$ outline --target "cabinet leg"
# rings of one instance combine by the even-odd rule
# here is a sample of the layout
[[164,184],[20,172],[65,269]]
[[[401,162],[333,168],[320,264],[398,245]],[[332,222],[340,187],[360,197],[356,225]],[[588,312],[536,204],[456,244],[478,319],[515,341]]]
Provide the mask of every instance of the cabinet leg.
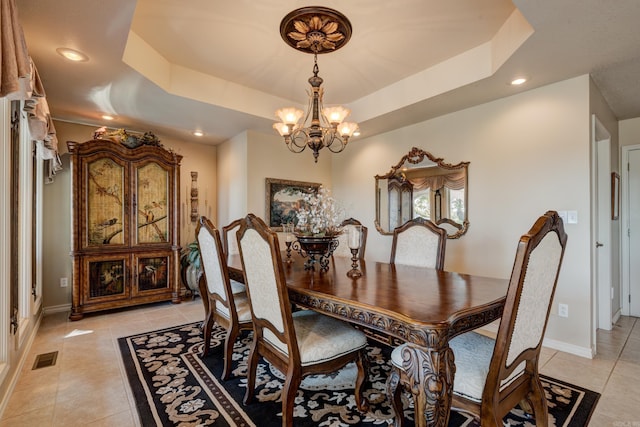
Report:
[[82,319],[84,317],[83,313],[81,313],[72,309],[71,314],[70,312],[69,320],[73,321],[77,321]]

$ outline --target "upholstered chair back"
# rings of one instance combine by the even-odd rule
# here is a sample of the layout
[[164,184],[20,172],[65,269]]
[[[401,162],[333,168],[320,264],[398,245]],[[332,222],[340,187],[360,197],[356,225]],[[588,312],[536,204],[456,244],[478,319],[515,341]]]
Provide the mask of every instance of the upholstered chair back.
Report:
[[343,221],[341,225],[342,229],[342,233],[338,237],[339,246],[333,251],[333,256],[352,258],[352,254],[348,244],[350,228],[352,228],[356,225],[360,225],[361,229],[360,248],[357,255],[361,259],[363,259],[365,255],[366,243],[368,231],[367,227],[361,225],[360,221],[350,218]]
[[239,254],[238,242],[236,238],[236,234],[239,228],[241,223],[241,219],[237,219],[222,228],[223,240],[223,248],[227,260],[229,255]]
[[280,267],[282,263],[280,254],[277,234],[273,231],[259,218],[250,213],[244,220],[237,235],[238,239],[246,285],[248,292],[255,332],[261,335],[268,342],[285,354],[289,353],[288,345],[297,346],[294,334],[289,333],[292,324],[290,304],[286,287],[286,283]]
[[228,293],[225,284],[227,280],[224,275],[224,271],[221,264],[226,261],[222,252],[222,246],[218,230],[206,218],[201,217],[197,232],[197,240],[200,251],[201,260],[207,287],[209,292],[216,295],[224,304],[217,304],[216,309],[229,317]]
[[446,231],[427,220],[421,218],[417,218],[407,222],[394,230],[391,256],[390,262],[393,264],[399,264],[439,269],[443,269],[446,240]]
[[224,341],[224,362],[222,380],[230,378],[232,368],[233,346],[240,331],[252,329],[251,319],[248,300],[242,283],[230,279],[227,264],[227,258],[223,250],[223,246],[219,232],[209,220],[202,215],[196,228],[196,237],[200,251],[201,261],[204,272],[200,280],[199,286],[206,314],[202,329],[204,341],[202,355],[206,356],[210,351],[212,333],[214,322],[226,330]]
[[[517,375],[525,369],[525,362],[537,364],[537,356],[540,350],[549,315],[567,239],[562,221],[555,212],[549,211],[536,222],[529,232],[520,239],[518,246],[505,306],[496,341],[496,350],[493,354],[490,371],[498,373],[496,382],[502,388]],[[537,366],[527,366],[527,368],[537,370]],[[487,386],[491,379],[487,378]]]

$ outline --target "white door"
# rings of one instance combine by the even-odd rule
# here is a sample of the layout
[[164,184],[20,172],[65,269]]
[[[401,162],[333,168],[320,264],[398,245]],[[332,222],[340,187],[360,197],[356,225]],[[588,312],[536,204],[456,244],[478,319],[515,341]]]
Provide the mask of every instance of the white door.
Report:
[[611,246],[611,187],[610,146],[610,138],[596,140],[597,160],[597,210],[596,255],[597,281],[598,329],[612,330],[612,305],[611,301],[612,295]]
[[635,149],[628,152],[629,169],[628,170],[628,186],[626,186],[628,198],[628,209],[627,213],[629,221],[628,233],[629,241],[629,252],[628,256],[629,276],[629,314],[632,316],[640,317],[640,149]]

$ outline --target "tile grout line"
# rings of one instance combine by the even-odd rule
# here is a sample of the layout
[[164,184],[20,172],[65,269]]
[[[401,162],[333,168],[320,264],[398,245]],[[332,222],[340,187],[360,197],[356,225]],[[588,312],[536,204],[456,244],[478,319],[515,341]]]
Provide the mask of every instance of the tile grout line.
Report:
[[619,351],[605,382],[602,388],[601,397],[605,392],[608,385],[615,369],[619,362],[623,352],[628,342],[632,332],[636,324],[638,319],[631,317],[633,320],[632,326],[628,330],[624,342]]

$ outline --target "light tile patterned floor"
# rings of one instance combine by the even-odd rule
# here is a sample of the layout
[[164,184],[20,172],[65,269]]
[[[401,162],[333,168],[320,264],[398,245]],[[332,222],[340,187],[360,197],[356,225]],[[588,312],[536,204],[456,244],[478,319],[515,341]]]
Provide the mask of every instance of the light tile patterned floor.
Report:
[[[78,322],[67,321],[67,312],[45,316],[10,400],[0,422],[0,427],[18,426],[22,427],[39,426],[109,426],[126,427],[139,425],[135,407],[122,366],[116,338],[137,333],[202,320],[205,314],[200,299],[176,305],[164,303],[114,313],[91,315]],[[624,316],[611,331],[598,331],[599,356],[591,360],[548,349],[543,349],[541,373],[600,392],[602,396],[589,425],[599,427],[640,427],[640,320]],[[58,350],[58,360],[55,366],[32,370],[36,355]],[[93,332],[66,337],[72,332]]]

